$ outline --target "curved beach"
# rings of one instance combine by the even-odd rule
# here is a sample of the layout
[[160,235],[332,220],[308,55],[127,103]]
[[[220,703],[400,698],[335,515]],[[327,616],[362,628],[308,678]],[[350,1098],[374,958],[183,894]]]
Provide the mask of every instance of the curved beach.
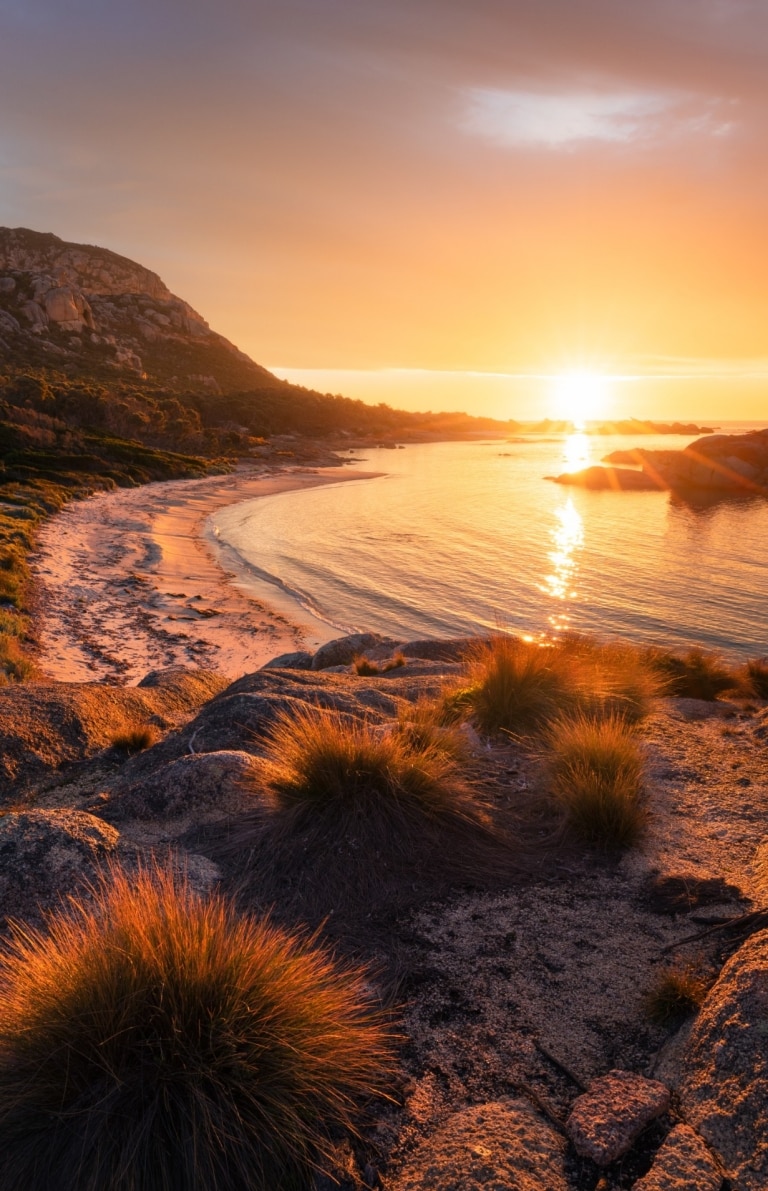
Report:
[[206,520],[218,509],[258,497],[318,486],[368,478],[373,474],[341,468],[269,470],[245,466],[231,475],[153,483],[133,489],[121,489],[70,504],[44,526],[32,567],[39,599],[34,619],[40,665],[47,676],[59,681],[104,681],[123,684],[137,683],[151,670],[176,665],[205,667],[233,677],[252,671],[277,654],[301,648],[315,648],[338,632],[292,604],[286,616],[280,590],[228,570],[225,551],[218,548],[212,534],[204,532]]

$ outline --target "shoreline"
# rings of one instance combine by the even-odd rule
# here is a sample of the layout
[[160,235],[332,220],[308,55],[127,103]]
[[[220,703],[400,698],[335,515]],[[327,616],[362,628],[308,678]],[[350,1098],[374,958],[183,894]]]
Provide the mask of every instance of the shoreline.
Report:
[[338,634],[338,628],[312,617],[265,580],[251,579],[227,565],[227,546],[219,545],[206,525],[217,510],[255,498],[323,485],[370,478],[382,473],[351,471],[344,467],[264,469],[255,465],[228,475],[158,482],[96,495],[68,505],[45,524],[30,564],[38,599],[33,618],[39,664],[46,678],[66,682],[104,682],[135,686],[149,671],[175,665],[215,670],[232,678],[254,670],[279,653],[305,648],[313,649]]

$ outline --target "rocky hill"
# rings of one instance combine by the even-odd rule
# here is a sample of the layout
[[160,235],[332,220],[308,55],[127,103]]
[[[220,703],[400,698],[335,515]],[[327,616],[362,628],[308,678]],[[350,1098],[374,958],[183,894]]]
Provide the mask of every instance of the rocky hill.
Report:
[[218,392],[278,386],[281,382],[219,334],[186,302],[172,294],[157,274],[124,257],[100,247],[65,242],[55,235],[22,228],[0,228],[0,359],[18,368],[49,366],[66,373],[148,380],[172,389]]

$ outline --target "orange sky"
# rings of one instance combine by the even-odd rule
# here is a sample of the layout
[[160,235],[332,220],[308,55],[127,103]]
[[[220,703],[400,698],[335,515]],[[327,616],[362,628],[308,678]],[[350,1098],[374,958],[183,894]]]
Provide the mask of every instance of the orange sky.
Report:
[[549,374],[578,366],[628,376],[675,377],[655,382],[617,381],[610,389],[617,414],[768,419],[768,6],[763,0],[414,0],[138,0],[118,7],[99,0],[0,0],[1,223],[52,231],[68,239],[104,244],[146,264],[256,360],[305,383],[397,404],[464,408],[504,416],[542,416],[551,406]]

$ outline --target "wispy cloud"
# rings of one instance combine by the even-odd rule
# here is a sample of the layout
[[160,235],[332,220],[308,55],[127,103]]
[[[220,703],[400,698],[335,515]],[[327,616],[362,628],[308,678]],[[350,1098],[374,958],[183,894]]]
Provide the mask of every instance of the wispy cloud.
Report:
[[595,93],[576,91],[550,94],[526,91],[473,88],[465,92],[466,112],[462,124],[464,130],[506,147],[542,147],[553,150],[572,149],[590,142],[624,143],[656,141],[682,135],[725,137],[734,128],[732,101],[705,99],[697,102],[693,97],[661,92],[631,92]]

